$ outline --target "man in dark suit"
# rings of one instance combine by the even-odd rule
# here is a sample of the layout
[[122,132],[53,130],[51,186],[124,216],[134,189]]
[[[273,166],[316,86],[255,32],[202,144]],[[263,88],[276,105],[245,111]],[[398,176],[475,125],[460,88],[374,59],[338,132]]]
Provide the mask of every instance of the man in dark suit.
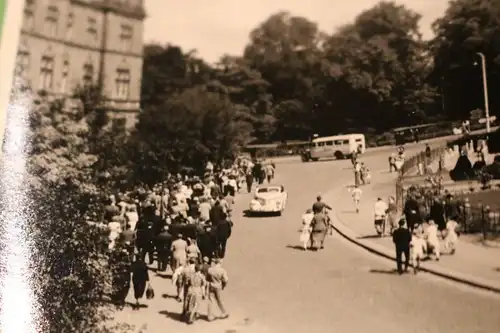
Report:
[[164,227],[162,231],[155,237],[155,245],[157,250],[158,256],[158,272],[164,272],[167,268],[168,262],[170,258],[171,252],[170,254],[171,245],[173,238],[171,234],[168,231],[167,227]]
[[399,222],[399,228],[393,232],[393,241],[395,245],[396,251],[397,270],[400,275],[403,274],[403,263],[402,256],[405,255],[404,267],[404,271],[407,271],[409,266],[410,250],[410,244],[412,239],[412,235],[409,230],[405,226],[405,220],[402,218]]
[[217,244],[216,249],[217,247],[217,253],[216,253],[218,258],[223,259],[225,256],[227,241],[231,235],[232,230],[232,226],[230,221],[228,221],[227,216],[226,217],[223,213],[223,218],[219,223],[216,228],[217,230],[216,234],[217,236],[217,241],[216,239]]
[[210,220],[213,226],[216,226],[225,218],[223,208],[220,203],[219,197],[217,197],[216,201],[213,207],[211,208],[210,213]]

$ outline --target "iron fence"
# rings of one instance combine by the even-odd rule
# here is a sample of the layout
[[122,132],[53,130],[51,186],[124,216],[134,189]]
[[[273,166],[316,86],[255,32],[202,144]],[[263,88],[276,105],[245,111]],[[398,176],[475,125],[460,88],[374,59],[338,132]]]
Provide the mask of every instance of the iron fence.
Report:
[[[474,202],[474,193],[469,191],[454,192],[454,198],[452,202],[448,202],[443,198],[441,202],[444,212],[448,211],[447,206],[456,205],[457,208],[455,212],[457,220],[463,233],[470,234],[482,234],[483,239],[487,239],[500,237],[500,208],[496,207],[491,207],[487,204],[480,202]],[[431,207],[436,197],[441,198],[445,192],[443,187],[438,184],[413,187],[412,191],[420,193],[420,203],[422,217],[425,219],[430,218],[430,213]],[[398,186],[401,203],[401,209],[403,212],[408,190],[401,186]],[[496,190],[491,190],[490,193],[499,192]],[[449,218],[453,217],[445,214],[445,218]]]

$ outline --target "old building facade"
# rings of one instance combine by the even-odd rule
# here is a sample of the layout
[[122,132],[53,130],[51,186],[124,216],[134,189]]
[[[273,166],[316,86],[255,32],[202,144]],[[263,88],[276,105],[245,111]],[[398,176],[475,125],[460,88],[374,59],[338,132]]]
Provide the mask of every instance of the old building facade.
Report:
[[16,75],[29,85],[33,91],[43,91],[56,96],[70,96],[78,86],[95,85],[102,87],[102,92],[106,99],[106,107],[114,117],[126,120],[128,126],[133,125],[140,107],[140,93],[142,69],[143,35],[143,25],[145,14],[143,0],[26,0],[17,61]]

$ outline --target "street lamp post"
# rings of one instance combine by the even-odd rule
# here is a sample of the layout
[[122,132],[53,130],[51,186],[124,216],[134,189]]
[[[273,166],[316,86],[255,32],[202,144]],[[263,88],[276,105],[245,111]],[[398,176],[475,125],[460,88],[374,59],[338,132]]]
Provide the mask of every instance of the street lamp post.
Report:
[[486,59],[485,55],[481,52],[479,52],[475,53],[481,58],[481,62],[482,76],[483,81],[484,103],[485,110],[486,124],[486,130],[488,134],[490,131],[490,123],[489,106],[488,89],[487,80],[486,63]]

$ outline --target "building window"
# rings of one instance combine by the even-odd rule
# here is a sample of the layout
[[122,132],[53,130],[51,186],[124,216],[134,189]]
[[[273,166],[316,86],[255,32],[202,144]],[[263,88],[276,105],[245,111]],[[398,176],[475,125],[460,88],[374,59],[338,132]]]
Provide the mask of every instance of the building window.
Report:
[[57,37],[58,30],[59,14],[59,10],[54,6],[49,6],[47,12],[47,14],[45,18],[44,29],[46,35],[53,37]]
[[121,25],[120,42],[120,50],[125,52],[129,52],[132,51],[133,45],[133,29],[131,26],[127,25]]
[[45,56],[43,56],[41,60],[40,84],[40,90],[43,90],[48,91],[52,90],[53,82],[54,61],[53,57]]
[[61,93],[65,94],[68,92],[69,74],[69,61],[65,60],[67,61],[64,61],[62,69],[61,87]]
[[66,37],[67,39],[71,39],[73,35],[74,16],[74,14],[73,13],[69,13],[67,18],[66,31]]
[[98,38],[97,29],[97,22],[95,18],[89,17],[88,20],[88,24],[87,31],[89,38],[89,42],[91,43],[95,43],[95,40],[96,42]]
[[91,86],[92,86],[93,82],[94,68],[93,64],[87,63],[83,66],[83,76],[82,78],[84,87],[87,88]]
[[15,74],[16,76],[21,78],[25,78],[29,75],[27,75],[29,69],[30,63],[30,53],[26,50],[19,50],[17,55],[16,62],[16,67]]
[[116,86],[116,93],[115,95],[116,99],[123,100],[128,100],[129,96],[130,88],[130,84],[131,80],[130,75],[130,71],[127,69],[117,69]]
[[24,11],[24,25],[27,30],[32,30],[34,27],[34,21],[35,15],[34,17],[35,9],[35,1],[33,0],[26,0]]

